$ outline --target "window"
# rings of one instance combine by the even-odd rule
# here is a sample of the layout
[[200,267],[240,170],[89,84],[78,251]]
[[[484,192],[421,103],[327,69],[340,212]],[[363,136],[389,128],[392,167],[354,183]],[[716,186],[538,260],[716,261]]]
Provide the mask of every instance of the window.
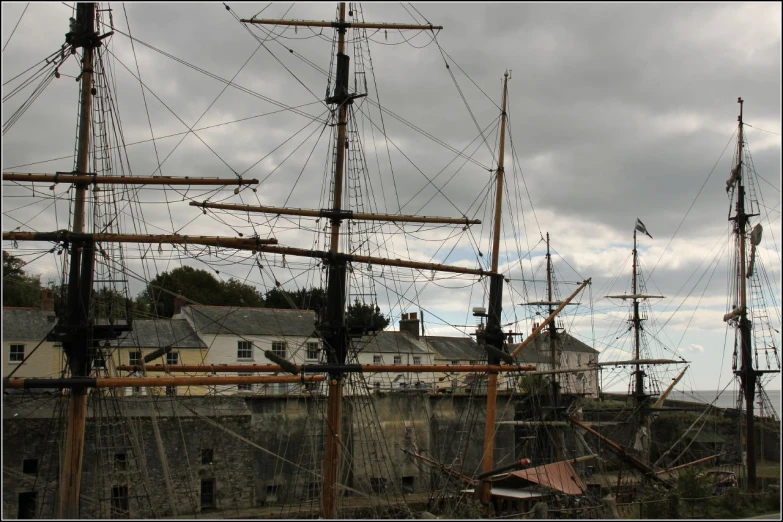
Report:
[[458,360],[452,360],[451,363],[452,366],[456,366],[460,364],[460,361]]
[[311,499],[316,499],[320,497],[320,488],[321,484],[318,482],[311,482],[307,484],[306,498]]
[[411,476],[403,476],[402,479],[402,489],[404,493],[413,493],[414,489],[414,481],[415,477]]
[[97,370],[100,369],[106,369],[106,361],[103,354],[95,354],[93,357],[93,368]]
[[320,382],[306,382],[305,385],[305,390],[309,392],[319,392],[320,390]]
[[206,449],[202,449],[201,452],[201,461],[202,465],[205,465],[212,464],[214,456],[212,448],[208,448]]
[[402,356],[396,355],[395,354],[393,363],[394,365],[398,365],[402,364],[401,357]]
[[127,453],[115,453],[114,458],[114,467],[115,471],[127,471]]
[[177,394],[177,387],[175,386],[166,386],[166,395],[169,396],[176,396]]
[[10,347],[9,358],[9,362],[14,363],[21,363],[24,359],[24,345],[18,344],[11,344]]
[[378,365],[382,364],[382,356],[376,356],[378,355],[374,356],[373,357],[373,364]]
[[[251,382],[246,384],[239,384],[237,385],[238,389],[238,391],[243,392],[248,392],[252,391],[253,384],[252,386]],[[252,373],[239,373],[238,376],[252,376]]]
[[133,396],[134,395],[142,395],[142,387],[138,386],[134,386],[132,389]]
[[129,506],[128,485],[118,485],[112,486],[111,501],[111,510],[112,518],[127,518],[129,515]]
[[272,352],[276,355],[282,358],[287,358],[287,342],[272,342]]
[[478,365],[480,361],[472,360],[470,361],[470,365]]
[[36,519],[36,492],[23,492],[18,494],[18,508],[17,519]]
[[179,364],[179,353],[174,351],[173,351],[166,353],[166,364],[169,365],[175,365]]
[[320,350],[319,343],[315,342],[307,342],[307,360],[318,360]]
[[245,341],[237,341],[237,359],[241,361],[244,360],[253,361],[253,342]]
[[277,496],[279,488],[278,484],[273,485],[266,486],[266,502],[277,502]]
[[201,479],[201,486],[200,505],[202,509],[215,507],[215,483],[214,479]]
[[138,366],[142,365],[142,352],[140,351],[133,351],[129,352],[129,365],[134,366]]
[[370,482],[373,493],[381,493],[387,490],[388,480],[386,477],[371,477]]
[[38,475],[38,467],[39,459],[24,459],[23,462],[23,470],[22,468],[23,473],[33,475]]
[[417,356],[414,356],[413,359],[413,364],[416,365],[421,365],[421,357]]

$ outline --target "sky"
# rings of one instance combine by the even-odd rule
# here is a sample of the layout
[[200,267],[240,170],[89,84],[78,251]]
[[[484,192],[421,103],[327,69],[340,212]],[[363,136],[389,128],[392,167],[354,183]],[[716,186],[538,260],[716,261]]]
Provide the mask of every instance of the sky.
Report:
[[[508,281],[504,288],[504,329],[527,334],[544,311],[522,303],[545,299],[545,235],[550,233],[557,297],[566,298],[585,278],[593,281],[562,317],[567,331],[600,351],[603,362],[631,359],[627,302],[603,297],[631,292],[631,257],[635,219],[642,219],[652,238],[638,233],[638,253],[645,293],[666,296],[652,301],[646,310],[644,356],[692,361],[677,390],[731,390],[732,339],[722,318],[732,304],[728,298],[731,203],[725,189],[736,151],[738,96],[744,98],[745,139],[755,171],[754,195],[764,233],[758,252],[759,270],[773,290],[757,323],[777,329],[762,341],[780,348],[781,8],[778,3],[369,4],[351,9],[364,21],[442,24],[442,31],[367,31],[369,50],[354,45],[355,35],[349,32],[351,90],[368,96],[353,103],[355,125],[349,133],[349,182],[344,206],[359,211],[476,218],[483,222],[470,228],[351,224],[352,240],[341,248],[365,254],[473,267],[489,267],[503,74],[509,71],[503,219],[499,265]],[[125,154],[110,153],[113,174],[258,178],[255,189],[150,189],[90,192],[104,206],[114,197],[121,216],[110,224],[125,232],[275,237],[284,245],[325,249],[324,223],[271,216],[206,212],[187,204],[201,200],[307,208],[330,207],[332,132],[324,99],[333,51],[331,29],[248,27],[237,18],[334,20],[332,4],[185,4],[110,4],[100,17],[115,30],[102,49],[112,93],[112,103],[102,94],[94,98],[118,111],[120,121],[101,111],[105,127],[94,142],[121,129]],[[68,4],[2,3],[3,172],[72,171],[78,103],[77,58],[70,57],[17,121],[11,118],[43,78],[14,94],[12,90],[31,73],[19,74],[61,48],[72,11]],[[475,323],[471,307],[486,305],[486,280],[354,265],[353,296],[379,305],[395,326],[402,313],[423,312],[426,335],[466,335]],[[128,292],[134,297],[155,274],[184,265],[210,270],[225,281],[232,276],[268,292],[277,282],[290,289],[320,284],[325,274],[316,262],[162,246],[144,252],[130,245],[123,251],[129,271]],[[3,230],[51,230],[68,228],[70,194],[66,185],[32,187],[3,182]],[[3,242],[3,247],[28,261],[27,270],[59,283],[62,258],[47,245]],[[628,369],[603,371],[605,389],[628,390]],[[652,389],[663,389],[682,366],[650,369]],[[769,389],[781,389],[780,376],[766,377]],[[102,209],[89,222],[106,225]]]

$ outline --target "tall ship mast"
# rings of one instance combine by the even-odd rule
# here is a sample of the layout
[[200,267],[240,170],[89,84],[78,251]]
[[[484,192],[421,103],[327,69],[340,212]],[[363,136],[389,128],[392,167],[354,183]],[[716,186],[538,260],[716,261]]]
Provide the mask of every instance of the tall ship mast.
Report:
[[730,178],[726,181],[726,191],[732,201],[734,214],[729,216],[734,245],[730,284],[731,300],[730,309],[723,319],[734,329],[734,345],[733,372],[739,382],[738,409],[744,411],[740,451],[741,461],[744,465],[746,488],[753,491],[758,488],[756,459],[758,454],[756,422],[756,400],[760,398],[763,405],[765,395],[762,378],[767,374],[780,374],[780,362],[778,350],[779,336],[769,335],[770,323],[760,275],[764,270],[757,252],[762,242],[763,229],[760,221],[752,226],[752,219],[760,216],[756,187],[750,183],[754,174],[752,162],[745,150],[743,111],[744,101],[740,96],[737,100],[740,106],[738,120],[736,152]]

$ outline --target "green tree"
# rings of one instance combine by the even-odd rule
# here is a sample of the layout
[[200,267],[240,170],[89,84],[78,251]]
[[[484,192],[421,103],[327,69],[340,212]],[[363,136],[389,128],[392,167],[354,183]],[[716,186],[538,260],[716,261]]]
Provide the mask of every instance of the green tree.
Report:
[[170,272],[164,272],[159,274],[149,282],[145,290],[140,293],[136,300],[140,307],[148,307],[152,315],[162,317],[171,317],[174,313],[174,296],[178,294],[194,302],[206,305],[221,306],[262,306],[264,301],[262,295],[252,286],[233,278],[226,282],[221,282],[210,273],[204,270],[185,266],[174,269]]
[[28,275],[23,269],[25,262],[3,250],[3,282],[2,286],[3,300],[3,306],[30,307],[40,307],[41,293],[42,288],[39,275]]
[[381,313],[380,308],[371,304],[361,303],[357,298],[353,305],[348,306],[346,318],[346,324],[350,327],[358,327],[367,330],[382,330],[389,324],[389,320]]
[[314,287],[307,289],[299,289],[293,292],[279,288],[274,288],[266,293],[265,298],[265,306],[269,308],[275,308],[286,309],[295,308],[300,309],[319,310],[325,305],[326,301],[325,291],[321,288]]

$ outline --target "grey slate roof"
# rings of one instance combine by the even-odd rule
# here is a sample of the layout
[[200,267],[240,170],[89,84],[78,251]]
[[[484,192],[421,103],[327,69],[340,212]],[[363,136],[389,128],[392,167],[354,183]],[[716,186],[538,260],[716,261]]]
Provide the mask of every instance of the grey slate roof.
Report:
[[354,349],[367,353],[407,353],[424,354],[429,353],[425,345],[411,336],[407,332],[387,331],[382,331],[373,336],[364,336],[359,339],[353,341],[353,345]]
[[169,346],[176,348],[192,349],[207,348],[206,344],[199,338],[187,320],[181,319],[157,319],[155,320],[135,320],[132,324],[132,331],[125,333],[119,341],[118,346],[122,348],[159,348]]
[[265,308],[206,306],[189,306],[183,308],[183,313],[190,317],[197,332],[203,334],[253,335],[310,337],[315,329],[315,312],[311,310],[279,309]]
[[56,318],[53,311],[44,311],[38,308],[25,308],[3,307],[3,315],[2,336],[4,341],[14,341],[19,340],[39,342],[45,338],[46,336],[56,324]]
[[[570,352],[576,352],[594,354],[598,354],[599,352],[565,332],[559,332],[560,350]],[[538,350],[548,350],[549,335],[549,331],[542,331],[533,342]]]
[[468,337],[454,337],[426,336],[424,339],[431,349],[436,353],[438,358],[447,360],[474,361],[479,361],[484,357],[484,353],[473,339]]

